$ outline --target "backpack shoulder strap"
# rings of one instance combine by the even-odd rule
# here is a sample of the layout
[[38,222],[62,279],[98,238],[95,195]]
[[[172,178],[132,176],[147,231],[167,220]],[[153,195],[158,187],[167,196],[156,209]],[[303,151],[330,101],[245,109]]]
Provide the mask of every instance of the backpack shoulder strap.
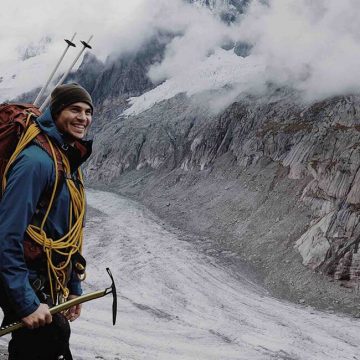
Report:
[[[33,142],[40,147],[52,158],[53,158],[51,148],[47,139],[45,135],[41,133],[40,134],[36,136],[35,140]],[[58,169],[59,175],[59,179],[61,174],[62,173],[64,172],[64,166],[62,161],[62,157],[59,149],[55,146],[52,148],[54,148]]]
[[[57,146],[53,146],[56,158],[57,164],[58,173],[57,180],[58,178],[57,184],[53,184],[56,186],[56,197],[60,190],[60,185],[63,180],[65,171],[60,151]],[[43,149],[50,157],[53,161],[53,157],[49,142],[44,134],[40,133],[32,142]],[[41,208],[45,208],[49,205],[51,197],[52,192],[49,188],[42,196],[40,200],[39,205]]]

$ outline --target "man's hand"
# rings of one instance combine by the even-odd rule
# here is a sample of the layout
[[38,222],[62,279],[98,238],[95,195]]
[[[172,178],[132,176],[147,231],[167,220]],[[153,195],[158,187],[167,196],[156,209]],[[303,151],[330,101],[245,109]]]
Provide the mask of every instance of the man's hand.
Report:
[[49,308],[47,304],[40,304],[36,311],[29,315],[21,319],[27,328],[32,329],[39,328],[37,327],[44,326],[52,322],[52,316],[49,310]]
[[[67,320],[71,321],[71,322],[75,320],[80,316],[82,304],[78,304],[70,308],[65,312],[65,316]],[[69,295],[68,300],[71,300],[79,296],[75,295]]]

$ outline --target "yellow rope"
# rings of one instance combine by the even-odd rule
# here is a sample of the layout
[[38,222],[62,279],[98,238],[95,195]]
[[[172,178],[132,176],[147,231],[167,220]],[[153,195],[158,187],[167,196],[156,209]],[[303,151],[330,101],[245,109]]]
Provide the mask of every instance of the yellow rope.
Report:
[[[32,240],[42,246],[47,259],[47,269],[50,287],[50,291],[53,301],[56,302],[56,295],[61,291],[63,297],[66,299],[70,293],[66,285],[66,270],[70,263],[72,255],[77,252],[81,252],[83,239],[83,224],[85,213],[85,195],[83,185],[83,178],[80,168],[78,171],[78,178],[80,182],[79,189],[75,184],[71,177],[71,170],[69,161],[63,152],[61,152],[62,160],[66,177],[66,184],[69,190],[70,197],[69,222],[69,230],[67,234],[56,240],[47,237],[44,228],[56,195],[58,180],[58,165],[54,146],[48,137],[46,137],[50,145],[51,153],[55,166],[55,183],[47,210],[40,226],[29,225],[26,231]],[[4,192],[6,185],[6,176],[7,172],[21,151],[40,133],[40,129],[33,122],[22,135],[16,148],[6,167],[2,183],[2,191]],[[54,254],[58,254],[64,257],[64,261],[56,266],[53,262],[53,258]]]
[[[40,130],[36,125],[37,124],[32,123],[28,128],[21,136],[14,152],[10,158],[8,163],[5,169],[4,174],[2,181],[2,192],[3,194],[7,183],[6,175],[11,166],[12,165],[19,154],[31,141],[35,139],[37,135],[39,135],[41,131]],[[29,121],[32,114],[29,114],[26,124],[28,124]]]

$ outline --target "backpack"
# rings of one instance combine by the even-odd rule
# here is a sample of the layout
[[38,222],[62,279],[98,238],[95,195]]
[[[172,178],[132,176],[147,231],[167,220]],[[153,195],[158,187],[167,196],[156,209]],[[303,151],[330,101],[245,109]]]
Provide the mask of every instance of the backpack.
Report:
[[[22,104],[18,103],[10,104],[0,104],[0,178],[3,184],[3,179],[6,175],[5,173],[9,160],[14,153],[21,137],[26,131],[35,118],[36,117],[41,115],[41,113],[37,107],[31,104]],[[42,252],[41,246],[29,241],[28,237],[25,237],[24,242],[24,255],[26,260],[32,260]],[[48,140],[41,132],[32,142],[39,146],[53,158]],[[38,205],[41,208],[45,208],[50,204],[51,191],[49,190],[42,195]],[[55,146],[54,148],[58,166],[58,179],[62,179],[63,166],[60,153]],[[4,190],[4,184],[0,193],[0,201]]]
[[[40,110],[35,106],[31,104],[18,103],[10,104],[5,103],[0,105],[0,179],[3,180],[6,168],[8,163],[16,148],[21,137],[33,121],[34,118],[41,115]],[[48,140],[41,132],[33,141],[44,150],[52,157],[51,149]],[[59,174],[59,179],[61,179],[61,174],[63,171],[63,166],[59,150],[55,146],[55,153],[57,161]],[[2,192],[0,194],[0,198],[1,200]]]

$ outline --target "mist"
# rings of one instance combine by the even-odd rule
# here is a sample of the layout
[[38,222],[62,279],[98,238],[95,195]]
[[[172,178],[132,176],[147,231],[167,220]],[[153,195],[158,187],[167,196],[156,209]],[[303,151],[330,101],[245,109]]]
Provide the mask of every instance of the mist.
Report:
[[268,6],[256,1],[252,3],[238,30],[239,37],[253,44],[253,54],[261,57],[266,65],[268,80],[281,85],[287,85],[303,92],[304,96],[309,99],[318,99],[334,95],[359,91],[359,83],[360,69],[358,65],[358,61],[360,54],[360,25],[356,18],[360,8],[360,3],[352,0],[319,0],[315,2],[308,0],[272,0]]

